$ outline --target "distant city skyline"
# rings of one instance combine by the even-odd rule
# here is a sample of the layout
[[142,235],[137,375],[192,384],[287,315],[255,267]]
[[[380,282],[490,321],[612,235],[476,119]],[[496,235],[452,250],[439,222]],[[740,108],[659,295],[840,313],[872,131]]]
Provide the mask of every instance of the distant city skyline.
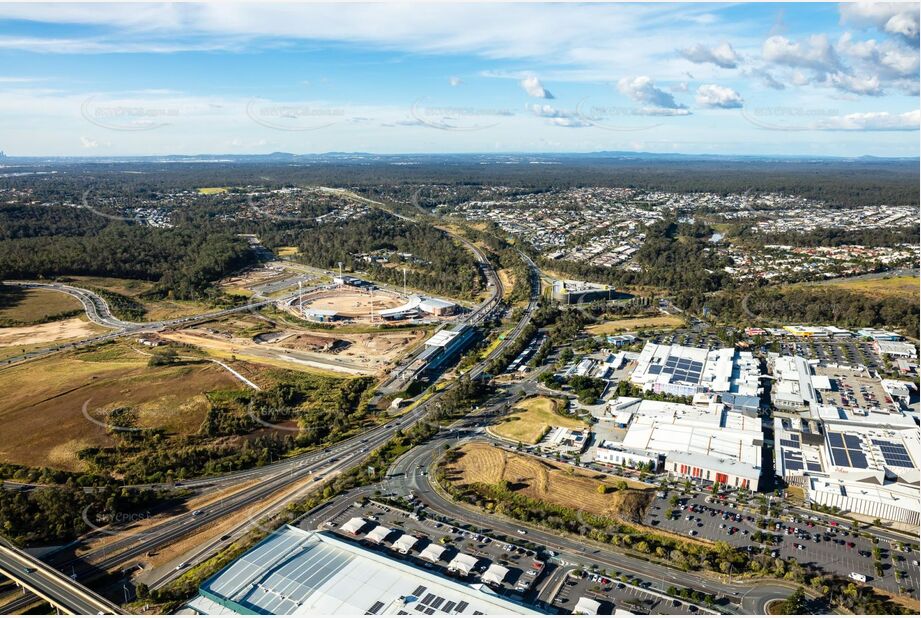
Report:
[[914,157],[919,155],[919,4],[423,4],[200,4],[0,4],[0,149],[10,156],[115,156],[348,152],[399,153],[581,152],[626,151],[685,154]]

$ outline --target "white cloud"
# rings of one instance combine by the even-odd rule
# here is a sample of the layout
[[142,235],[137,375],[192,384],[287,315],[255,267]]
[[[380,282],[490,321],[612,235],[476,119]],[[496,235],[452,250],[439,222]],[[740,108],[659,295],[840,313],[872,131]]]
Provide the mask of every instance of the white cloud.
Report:
[[689,87],[687,82],[682,81],[675,84],[669,87],[669,90],[675,93],[683,93],[688,91]]
[[652,79],[647,76],[638,76],[636,77],[619,79],[618,88],[621,93],[640,103],[648,104],[654,108],[671,109],[682,109],[686,106],[677,103],[672,95],[657,87]]
[[578,128],[587,127],[593,124],[576,112],[564,111],[549,105],[533,104],[526,107],[536,116],[547,119],[553,125],[569,128]]
[[921,110],[915,110],[899,114],[887,112],[856,113],[840,116],[836,116],[820,123],[817,128],[828,130],[857,131],[911,131],[919,129],[919,120],[921,120]]
[[758,79],[763,84],[769,88],[776,90],[783,90],[787,87],[769,71],[766,69],[761,68],[759,69],[755,69],[749,72],[750,75]]
[[734,90],[730,88],[714,84],[704,84],[699,87],[696,93],[696,103],[704,107],[729,109],[742,107],[743,100],[740,94]]
[[864,2],[853,3],[849,2],[838,5],[842,23],[848,23],[865,28],[872,27],[888,33],[898,35],[911,41],[917,41],[919,34],[919,13],[917,3],[910,2],[902,3]]
[[708,48],[700,43],[678,51],[682,56],[688,60],[698,64],[711,63],[723,68],[737,68],[740,58],[729,42],[724,42],[713,48]]
[[463,82],[460,78],[455,76],[451,76],[449,79],[449,83],[452,87],[456,87],[461,85]]
[[829,80],[830,84],[842,91],[860,95],[864,95],[879,96],[883,94],[879,77],[874,75],[870,75],[861,77],[850,75],[840,72],[829,74]]
[[531,75],[526,77],[519,82],[523,90],[530,96],[535,98],[552,99],[555,97],[546,89],[545,89],[538,77],[533,75]]
[[792,41],[783,36],[771,36],[763,43],[762,54],[764,59],[768,62],[795,68],[811,69],[820,72],[830,72],[836,70],[840,67],[840,61],[826,35],[814,35],[803,41]]

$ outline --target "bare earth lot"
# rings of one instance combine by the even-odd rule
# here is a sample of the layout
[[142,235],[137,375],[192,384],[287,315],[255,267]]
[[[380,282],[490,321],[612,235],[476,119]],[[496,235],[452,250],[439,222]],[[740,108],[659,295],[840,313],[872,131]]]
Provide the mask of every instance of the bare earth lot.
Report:
[[36,344],[49,343],[86,338],[106,330],[81,317],[63,320],[30,326],[0,328],[0,347],[30,346]]

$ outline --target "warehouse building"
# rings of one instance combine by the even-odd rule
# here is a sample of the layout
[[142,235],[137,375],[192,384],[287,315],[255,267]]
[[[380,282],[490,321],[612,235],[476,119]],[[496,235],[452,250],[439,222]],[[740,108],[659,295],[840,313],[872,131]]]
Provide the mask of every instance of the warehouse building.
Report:
[[913,344],[903,341],[881,340],[874,340],[873,347],[878,354],[903,358],[917,358],[917,350]]
[[306,531],[290,526],[284,526],[202,584],[196,597],[187,604],[188,609],[202,614],[277,615],[492,615],[536,614],[536,610],[499,596],[483,584],[467,585],[386,555],[327,533]]
[[729,486],[757,489],[761,476],[761,464],[764,441],[760,418],[748,415],[711,399],[698,405],[691,405],[626,397],[620,397],[610,403],[607,414],[624,423],[626,430],[621,441],[606,439],[596,451],[596,459],[602,463],[619,463],[625,466],[630,460],[644,465],[664,463],[664,470],[674,476],[719,483]]

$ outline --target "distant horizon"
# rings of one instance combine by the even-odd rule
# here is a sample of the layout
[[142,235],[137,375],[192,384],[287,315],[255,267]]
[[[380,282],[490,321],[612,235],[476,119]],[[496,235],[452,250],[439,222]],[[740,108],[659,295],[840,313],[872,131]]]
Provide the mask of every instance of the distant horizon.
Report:
[[529,151],[409,152],[337,151],[311,152],[290,152],[284,151],[262,152],[204,152],[189,154],[172,153],[152,154],[95,155],[91,154],[63,155],[54,154],[32,155],[16,155],[0,149],[0,160],[60,160],[73,159],[109,161],[145,159],[184,159],[221,158],[229,160],[247,158],[298,157],[457,157],[576,157],[607,156],[611,158],[660,158],[741,159],[777,159],[884,160],[921,161],[921,155],[887,156],[867,154],[853,155],[831,155],[768,153],[764,154],[672,152],[608,150],[588,151]]

